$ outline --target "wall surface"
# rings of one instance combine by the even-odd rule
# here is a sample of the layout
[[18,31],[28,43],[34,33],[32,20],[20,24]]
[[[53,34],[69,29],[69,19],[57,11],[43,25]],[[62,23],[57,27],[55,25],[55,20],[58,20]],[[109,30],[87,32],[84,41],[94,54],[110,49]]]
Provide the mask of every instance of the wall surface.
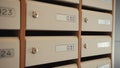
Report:
[[116,0],[116,2],[115,7],[116,5],[115,12],[115,50],[114,48],[115,52],[114,58],[115,57],[114,61],[115,59],[114,64],[114,68],[120,68],[120,0]]

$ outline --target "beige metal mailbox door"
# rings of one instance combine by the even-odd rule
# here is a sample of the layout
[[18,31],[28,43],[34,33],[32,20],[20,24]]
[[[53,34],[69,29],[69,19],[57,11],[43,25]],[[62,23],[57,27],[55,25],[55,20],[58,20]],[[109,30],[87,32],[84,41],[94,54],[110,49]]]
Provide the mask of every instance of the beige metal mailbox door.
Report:
[[100,31],[105,32],[111,32],[112,30],[112,15],[107,13],[98,12],[87,10],[82,10],[82,31],[93,31],[102,32]]
[[108,54],[112,52],[111,49],[112,46],[111,41],[111,37],[109,36],[82,36],[82,52],[81,56],[84,57],[93,56],[97,55]]
[[81,62],[81,68],[111,68],[111,62],[110,58],[101,58],[103,59],[98,59],[89,61]]
[[7,30],[12,29],[16,29],[14,30],[18,29],[16,30],[20,29],[20,1],[18,0],[0,0],[0,29],[9,29]]
[[46,3],[33,1],[28,1],[27,6],[27,30],[55,30],[70,31],[78,31],[78,10],[76,8],[72,8],[58,5]]
[[78,58],[78,40],[76,36],[40,36],[36,37],[32,36],[33,37],[29,36],[31,37],[26,37],[26,66],[30,66],[35,65],[49,63],[54,62],[67,60],[74,59]]
[[20,56],[19,58],[20,54],[19,49],[20,51],[19,46],[20,48],[19,43],[19,39],[16,37],[0,37],[0,68],[19,68],[19,64],[20,60],[19,62]]
[[82,4],[85,6],[93,7],[107,10],[112,10],[112,0],[82,0]]

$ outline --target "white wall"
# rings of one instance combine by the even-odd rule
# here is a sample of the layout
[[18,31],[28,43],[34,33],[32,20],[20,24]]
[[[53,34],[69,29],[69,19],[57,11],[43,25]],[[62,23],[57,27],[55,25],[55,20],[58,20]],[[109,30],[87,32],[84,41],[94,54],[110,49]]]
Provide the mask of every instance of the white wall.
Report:
[[116,16],[115,21],[116,21],[115,26],[116,24],[115,31],[116,32],[115,35],[116,35],[115,38],[116,41],[120,41],[120,0],[116,0],[116,8],[115,12],[116,10],[115,15],[116,15],[115,18]]
[[115,56],[113,57],[115,57],[114,61],[115,59],[114,64],[114,68],[120,68],[120,0],[116,0],[116,4],[114,5],[116,5],[115,12],[116,10],[115,15],[115,50],[114,48],[115,52]]

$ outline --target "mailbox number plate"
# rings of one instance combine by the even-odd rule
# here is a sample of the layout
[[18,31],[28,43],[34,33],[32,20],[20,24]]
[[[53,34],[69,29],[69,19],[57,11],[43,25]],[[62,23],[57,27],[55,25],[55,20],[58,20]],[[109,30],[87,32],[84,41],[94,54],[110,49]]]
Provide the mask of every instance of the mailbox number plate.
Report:
[[0,7],[0,16],[10,16],[10,17],[15,15],[15,10],[12,8]]
[[11,57],[15,56],[14,55],[14,49],[0,49],[0,58]]

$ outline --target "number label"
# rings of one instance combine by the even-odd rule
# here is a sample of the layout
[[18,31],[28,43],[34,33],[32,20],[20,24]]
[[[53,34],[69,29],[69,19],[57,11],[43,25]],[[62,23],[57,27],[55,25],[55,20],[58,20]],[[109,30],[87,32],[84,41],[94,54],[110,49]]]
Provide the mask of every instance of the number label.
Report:
[[69,22],[75,23],[76,21],[76,16],[74,15],[60,14],[57,14],[56,16],[56,20],[60,21]]
[[0,49],[0,58],[9,57],[13,57],[14,55],[14,49]]
[[14,16],[15,14],[15,10],[12,8],[10,8],[0,7],[0,16]]

